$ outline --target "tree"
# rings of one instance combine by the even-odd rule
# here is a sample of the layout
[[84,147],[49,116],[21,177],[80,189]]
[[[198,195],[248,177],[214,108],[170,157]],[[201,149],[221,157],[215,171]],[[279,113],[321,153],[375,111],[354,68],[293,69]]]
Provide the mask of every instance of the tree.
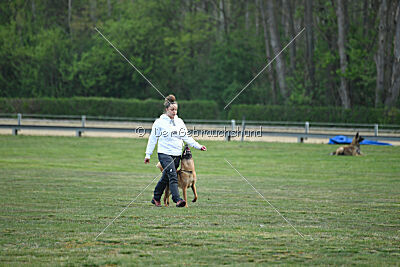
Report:
[[387,35],[387,15],[388,11],[387,0],[382,0],[379,9],[379,25],[378,32],[379,30],[378,39],[378,47],[375,59],[376,63],[377,73],[376,81],[375,100],[375,108],[381,105],[385,88],[385,61],[386,57],[385,55]]
[[126,57],[164,93],[176,93],[180,99],[214,99],[220,104],[226,105],[226,98],[233,97],[257,74],[259,70],[280,52],[283,46],[305,26],[305,42],[294,40],[286,50],[236,99],[234,103],[318,105],[385,107],[399,107],[399,46],[399,1],[387,0],[340,1],[336,0],[237,0],[92,0],[86,1],[15,0],[0,2],[0,95],[11,97],[52,96],[93,96],[131,98],[160,98],[159,94],[111,47],[101,37],[93,28],[94,23]]
[[[275,6],[273,0],[267,0],[267,7],[266,7],[269,20],[268,22],[270,37],[271,46],[274,54],[278,55],[282,48],[280,38],[278,31],[278,26],[276,21],[275,12]],[[284,99],[286,99],[290,96],[286,86],[286,82],[285,77],[286,73],[285,62],[282,54],[275,59],[276,63],[276,69],[280,91]]]
[[396,31],[394,39],[394,50],[393,52],[394,56],[394,60],[392,68],[391,86],[390,87],[385,101],[385,105],[389,108],[393,107],[395,104],[399,96],[400,84],[400,2],[399,2],[397,7],[396,24]]
[[308,86],[307,87],[307,94],[309,97],[312,93],[314,89],[315,85],[315,75],[314,52],[314,36],[313,13],[313,0],[305,0],[305,13],[306,43],[306,56],[307,68],[310,81],[310,85]]
[[[256,0],[256,4],[258,4],[262,18],[263,32],[265,47],[265,52],[267,61],[270,62],[272,59],[271,55],[269,39],[268,34],[268,30],[266,18],[264,9],[263,4],[263,0]],[[271,65],[269,65],[267,69],[267,73],[272,90],[272,103],[276,104],[277,102],[276,81],[274,73]]]
[[71,37],[72,35],[71,21],[72,11],[72,0],[68,0],[68,26]]
[[345,10],[346,6],[344,2],[346,0],[337,0],[337,7],[336,9],[338,25],[338,44],[340,60],[340,85],[339,92],[343,108],[349,109],[351,106],[350,102],[350,98],[348,84],[345,74],[346,74],[347,66],[348,65],[346,51],[346,26],[347,28],[345,16],[346,12]]
[[[294,19],[294,10],[295,4],[296,3],[291,0],[284,0],[283,3],[283,7],[286,11],[287,17],[286,15],[287,21],[287,31],[290,38],[294,38],[295,34]],[[288,49],[289,49],[290,61],[290,65],[291,73],[293,73],[296,69],[296,40],[293,40],[293,41]]]

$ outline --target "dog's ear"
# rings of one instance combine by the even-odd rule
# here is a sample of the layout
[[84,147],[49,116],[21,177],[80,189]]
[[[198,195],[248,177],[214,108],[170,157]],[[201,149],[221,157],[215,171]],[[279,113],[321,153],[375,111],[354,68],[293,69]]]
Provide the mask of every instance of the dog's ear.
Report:
[[359,132],[357,132],[355,137],[358,139],[359,135]]

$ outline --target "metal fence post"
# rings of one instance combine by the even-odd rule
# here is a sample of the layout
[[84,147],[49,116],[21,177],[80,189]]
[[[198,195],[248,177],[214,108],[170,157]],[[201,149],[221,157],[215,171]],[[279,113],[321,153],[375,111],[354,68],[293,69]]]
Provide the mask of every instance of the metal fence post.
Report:
[[233,118],[231,121],[231,125],[232,129],[231,131],[227,131],[225,127],[224,126],[225,130],[225,140],[229,142],[231,139],[232,132],[233,132],[236,126],[235,120]]
[[[83,114],[81,117],[81,127],[84,128],[85,128],[86,118],[85,114],[84,116]],[[81,137],[83,132],[83,130],[76,130],[76,137]]]
[[309,122],[305,122],[305,134],[308,134],[309,132]]
[[[20,126],[21,126],[22,116],[21,112],[20,114],[19,112],[17,115],[17,125]],[[17,136],[15,135],[19,135],[18,134],[19,129],[17,128],[12,128],[12,135]]]
[[82,127],[85,127],[86,117],[85,115],[82,115],[81,119],[82,123]]
[[374,132],[375,136],[378,136],[379,129],[378,128],[378,124],[375,124],[374,127]]
[[241,138],[241,142],[245,141],[244,140],[245,125],[245,116],[243,116],[242,123],[242,129]]
[[227,131],[226,126],[224,126],[225,141],[228,141],[229,142],[231,138],[230,133],[230,131]]

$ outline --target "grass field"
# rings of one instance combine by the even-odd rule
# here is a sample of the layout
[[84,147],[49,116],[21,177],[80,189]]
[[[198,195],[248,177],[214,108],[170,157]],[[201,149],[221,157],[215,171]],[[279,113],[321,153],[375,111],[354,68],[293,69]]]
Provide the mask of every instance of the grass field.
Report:
[[[187,209],[171,207],[156,208],[149,203],[156,182],[151,184],[113,224],[95,241],[96,236],[159,174],[154,153],[150,166],[142,163],[147,139],[7,136],[0,136],[0,239],[1,245],[0,264],[71,265],[151,265],[162,264],[195,265],[214,265],[231,264],[240,265],[273,263],[292,264],[336,264],[398,265],[400,257],[400,147],[362,146],[365,157],[337,157],[328,155],[336,146],[323,145],[245,142],[206,142],[207,152],[194,151],[198,181],[199,200]],[[223,160],[228,160],[302,234],[304,239]]]

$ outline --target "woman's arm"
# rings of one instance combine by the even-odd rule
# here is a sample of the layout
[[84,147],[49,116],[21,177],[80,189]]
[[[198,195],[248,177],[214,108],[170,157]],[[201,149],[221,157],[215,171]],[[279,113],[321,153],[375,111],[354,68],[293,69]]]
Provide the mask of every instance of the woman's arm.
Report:
[[153,124],[151,133],[149,137],[146,150],[145,162],[146,164],[146,159],[150,159],[151,154],[152,154],[156,144],[157,144],[158,138],[159,137],[157,134],[158,128],[157,119]]
[[180,133],[181,138],[188,144],[193,147],[197,149],[205,151],[206,150],[205,146],[200,145],[200,144],[193,139],[189,134],[185,124],[184,123],[182,119],[183,128],[182,126],[182,133]]

